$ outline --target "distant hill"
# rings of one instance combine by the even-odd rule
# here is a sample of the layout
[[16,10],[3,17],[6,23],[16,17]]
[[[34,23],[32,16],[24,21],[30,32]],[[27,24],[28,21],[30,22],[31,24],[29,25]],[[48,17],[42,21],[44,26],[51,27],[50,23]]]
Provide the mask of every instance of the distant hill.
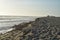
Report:
[[12,28],[15,28],[13,30],[8,32],[4,34],[1,34],[0,36],[0,40],[60,40],[60,17],[49,16],[45,17],[38,18],[34,21],[31,21],[27,23],[22,23],[18,25],[13,26]]

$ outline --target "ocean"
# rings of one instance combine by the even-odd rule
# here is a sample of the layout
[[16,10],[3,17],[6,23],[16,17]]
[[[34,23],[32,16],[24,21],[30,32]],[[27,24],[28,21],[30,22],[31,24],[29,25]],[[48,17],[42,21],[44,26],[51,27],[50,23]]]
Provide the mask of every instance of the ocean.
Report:
[[10,27],[13,27],[11,26],[17,25],[24,22],[34,21],[37,17],[25,16],[0,16],[0,33],[5,33],[12,30],[14,29]]

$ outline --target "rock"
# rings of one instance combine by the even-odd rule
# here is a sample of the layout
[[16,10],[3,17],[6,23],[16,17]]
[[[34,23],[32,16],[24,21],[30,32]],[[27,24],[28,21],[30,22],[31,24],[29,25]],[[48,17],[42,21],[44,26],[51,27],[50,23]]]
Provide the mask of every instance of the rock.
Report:
[[[0,40],[60,40],[60,17],[56,17],[50,16],[52,17],[49,16],[47,17],[38,18],[34,21],[26,23],[22,23],[18,25],[13,26],[12,28],[16,28],[15,29],[11,31],[1,35],[0,38]],[[6,36],[6,34],[7,34],[7,35]]]

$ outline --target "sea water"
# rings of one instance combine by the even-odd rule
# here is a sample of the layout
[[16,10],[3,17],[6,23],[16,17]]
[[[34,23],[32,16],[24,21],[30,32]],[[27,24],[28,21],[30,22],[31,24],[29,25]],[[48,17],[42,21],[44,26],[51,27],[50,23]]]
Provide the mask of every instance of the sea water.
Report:
[[37,18],[36,17],[32,17],[24,16],[0,16],[0,33],[4,33],[12,30],[14,28],[11,28],[12,26],[17,25],[23,22],[26,22],[33,21]]

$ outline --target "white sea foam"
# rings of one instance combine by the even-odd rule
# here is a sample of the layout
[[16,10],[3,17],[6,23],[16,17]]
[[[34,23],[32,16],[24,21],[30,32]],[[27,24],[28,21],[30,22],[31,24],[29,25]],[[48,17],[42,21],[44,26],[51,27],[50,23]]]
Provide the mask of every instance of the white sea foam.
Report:
[[0,33],[4,34],[5,33],[14,29],[12,28],[9,29],[0,31]]

